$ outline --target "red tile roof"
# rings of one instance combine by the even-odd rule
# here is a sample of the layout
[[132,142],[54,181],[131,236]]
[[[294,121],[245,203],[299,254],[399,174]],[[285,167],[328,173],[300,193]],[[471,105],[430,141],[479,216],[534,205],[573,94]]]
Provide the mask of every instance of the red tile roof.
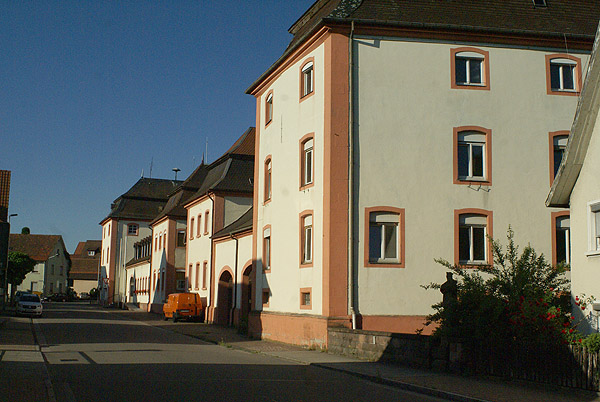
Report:
[[27,235],[23,234],[10,234],[9,243],[9,251],[18,251],[26,254],[33,259],[39,262],[46,261],[52,254],[59,241],[67,257],[66,249],[64,248],[64,244],[60,235],[39,235],[31,234]]

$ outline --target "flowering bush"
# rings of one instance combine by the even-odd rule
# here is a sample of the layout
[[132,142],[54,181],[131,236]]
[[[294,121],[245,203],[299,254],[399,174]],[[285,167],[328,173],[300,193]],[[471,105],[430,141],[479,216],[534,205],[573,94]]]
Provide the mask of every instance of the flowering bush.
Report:
[[[485,340],[506,343],[516,342],[529,344],[562,343],[581,343],[581,336],[571,325],[570,302],[567,286],[568,282],[563,274],[565,266],[554,267],[547,262],[543,254],[538,256],[532,247],[526,246],[520,256],[514,241],[514,234],[510,226],[507,233],[508,244],[505,252],[499,243],[491,238],[494,261],[493,265],[480,266],[476,269],[467,269],[440,259],[436,261],[451,271],[457,278],[457,296],[455,302],[439,303],[433,306],[435,312],[428,317],[428,323],[438,323],[435,334],[459,337],[478,342]],[[440,289],[441,284],[433,284],[426,286],[426,288]]]

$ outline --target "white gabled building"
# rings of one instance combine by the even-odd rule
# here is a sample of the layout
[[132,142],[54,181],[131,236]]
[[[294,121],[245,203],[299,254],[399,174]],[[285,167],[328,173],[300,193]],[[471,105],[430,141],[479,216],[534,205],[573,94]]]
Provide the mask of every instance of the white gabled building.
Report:
[[371,330],[415,333],[441,296],[420,286],[444,281],[445,271],[433,259],[443,258],[471,269],[493,260],[487,234],[502,240],[510,224],[519,244],[529,244],[555,261],[569,261],[568,209],[546,209],[544,204],[573,119],[600,12],[598,5],[591,1],[552,1],[541,6],[529,0],[492,0],[483,5],[469,0],[435,2],[399,0],[392,5],[384,0],[318,0],[289,30],[294,36],[284,54],[246,91],[257,99],[253,265],[252,280],[254,297],[250,323],[251,334],[293,343],[327,345],[327,328],[336,324]]
[[592,306],[588,303],[583,311],[575,302],[575,298],[600,300],[600,119],[599,115],[600,105],[600,58],[598,46],[600,39],[600,26],[590,61],[585,83],[571,130],[571,136],[556,178],[547,199],[546,204],[551,207],[569,208],[570,214],[571,266],[571,291],[575,318],[583,323],[577,328],[585,332],[598,331],[598,312],[593,312]]
[[151,221],[161,213],[167,202],[170,194],[182,181],[146,178],[142,177],[125,193],[116,199],[111,206],[111,211],[107,217],[100,222],[102,229],[102,243],[100,265],[100,279],[102,286],[100,294],[101,303],[122,305],[127,302],[127,295],[131,288],[130,281],[126,271],[126,265],[134,256],[134,246],[139,240],[152,235]]
[[[186,277],[189,291],[198,293],[206,307],[206,321],[229,323],[229,313],[218,312],[215,288],[219,280],[228,281],[230,289],[234,286],[233,275],[227,279],[227,273],[215,265],[215,242],[213,235],[234,222],[248,211],[252,206],[254,158],[255,129],[252,127],[245,131],[226,153],[208,166],[206,175],[197,192],[188,198],[184,205],[187,212],[187,237],[186,254],[187,268]],[[232,307],[223,307],[223,302],[220,310],[228,310]]]

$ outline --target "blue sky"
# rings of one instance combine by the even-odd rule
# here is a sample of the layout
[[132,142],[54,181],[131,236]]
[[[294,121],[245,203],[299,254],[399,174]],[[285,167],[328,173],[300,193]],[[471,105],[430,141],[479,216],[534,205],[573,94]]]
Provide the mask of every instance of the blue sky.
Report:
[[25,225],[35,234],[61,234],[69,251],[73,252],[79,240],[100,239],[101,230],[98,224],[109,212],[111,202],[133,185],[142,175],[148,176],[152,160],[152,177],[173,178],[172,168],[181,168],[178,178],[186,178],[200,162],[208,139],[208,163],[217,158],[250,126],[255,126],[255,99],[243,92],[280,56],[291,39],[287,30],[315,0],[173,1],[81,1],[41,1],[1,1],[0,9],[0,169],[12,171],[9,213],[19,214],[11,220],[11,232],[18,233]]

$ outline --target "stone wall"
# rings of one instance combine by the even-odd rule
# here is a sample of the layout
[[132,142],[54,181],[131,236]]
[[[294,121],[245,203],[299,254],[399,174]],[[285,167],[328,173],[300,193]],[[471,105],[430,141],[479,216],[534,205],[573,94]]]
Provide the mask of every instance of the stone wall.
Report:
[[329,327],[328,332],[328,350],[332,353],[355,357],[366,360],[392,363],[421,368],[457,372],[470,372],[473,364],[469,359],[470,353],[466,350],[463,343],[459,340],[442,340],[425,335],[407,334],[347,329],[345,328]]

